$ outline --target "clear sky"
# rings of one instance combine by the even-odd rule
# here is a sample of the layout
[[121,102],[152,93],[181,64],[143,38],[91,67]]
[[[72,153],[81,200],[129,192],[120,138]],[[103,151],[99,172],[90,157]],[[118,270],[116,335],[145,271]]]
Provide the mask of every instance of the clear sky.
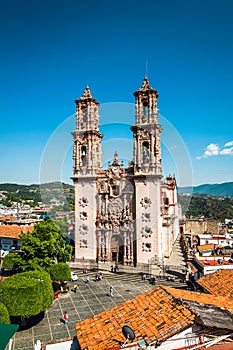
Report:
[[[0,44],[1,90],[0,109],[1,113],[0,146],[1,164],[0,183],[6,182],[27,184],[58,180],[71,184],[72,168],[72,132],[75,128],[75,99],[81,97],[87,81],[94,97],[101,103],[101,130],[105,135],[103,146],[104,151],[103,162],[105,163],[113,157],[113,152],[118,149],[119,157],[127,161],[132,159],[132,139],[129,127],[134,124],[134,91],[140,87],[145,73],[145,62],[148,61],[148,74],[151,86],[159,91],[160,122],[164,129],[162,137],[164,174],[175,173],[178,178],[178,185],[196,185],[204,183],[219,183],[233,180],[233,107],[232,103],[233,89],[233,0],[199,0],[97,0],[82,1],[76,0],[1,0],[0,5]],[[192,168],[192,173],[181,179],[186,168]],[[41,169],[46,169],[46,176],[41,176]],[[56,166],[51,163],[58,158]],[[177,152],[177,144],[182,145]]]

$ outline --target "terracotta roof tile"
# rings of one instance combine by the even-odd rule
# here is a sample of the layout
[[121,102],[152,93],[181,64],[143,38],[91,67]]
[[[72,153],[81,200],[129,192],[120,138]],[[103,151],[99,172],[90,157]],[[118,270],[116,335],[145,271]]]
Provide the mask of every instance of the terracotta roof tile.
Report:
[[212,294],[226,297],[231,298],[233,297],[233,270],[229,269],[225,269],[227,270],[219,270],[215,272],[206,275],[201,278],[196,282],[205,289]]
[[201,251],[210,250],[214,248],[214,244],[203,244],[205,245],[201,245],[197,246],[198,250]]
[[213,295],[209,294],[190,291],[172,288],[171,287],[163,286],[162,288],[175,298],[194,302],[205,305],[213,305],[216,307],[222,308],[228,311],[233,314],[233,300],[230,300],[224,296],[218,295]]
[[32,232],[34,228],[34,226],[28,226],[16,225],[12,224],[14,225],[0,225],[0,238],[8,238],[19,239],[20,234],[23,232],[23,233]]
[[[139,295],[134,298],[90,318],[76,324],[76,331],[79,342],[82,349],[86,347],[90,350],[101,350],[119,345],[119,341],[124,342],[125,338],[122,334],[122,327],[126,325],[130,326],[135,331],[135,342],[144,339],[148,345],[157,341],[163,341],[186,328],[194,323],[195,313],[185,306],[179,305],[161,286]],[[101,329],[103,332],[96,332],[96,329]]]
[[221,262],[221,265],[225,265],[232,266],[233,264],[232,262],[227,259],[223,259],[222,255],[221,257],[220,255],[217,259],[217,257],[214,259],[208,259],[208,257],[205,258],[207,259],[203,259],[205,260],[198,258],[200,259],[196,258],[194,259],[197,260],[199,264],[205,267],[206,266],[218,266],[220,265],[218,261],[220,258]]

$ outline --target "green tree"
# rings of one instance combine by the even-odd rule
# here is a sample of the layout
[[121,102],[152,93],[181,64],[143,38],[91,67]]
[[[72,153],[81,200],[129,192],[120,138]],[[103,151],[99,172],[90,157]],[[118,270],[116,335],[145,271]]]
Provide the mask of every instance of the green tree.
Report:
[[51,267],[50,272],[51,279],[58,281],[66,281],[71,279],[71,274],[70,267],[65,263],[58,263],[56,264],[55,264]]
[[4,260],[2,266],[3,269],[13,269],[15,266],[15,260],[16,254],[14,253],[8,253],[4,258]]
[[3,303],[0,303],[0,323],[9,324],[10,324],[10,319],[9,314],[7,309]]
[[52,304],[54,295],[51,281],[49,274],[47,272],[33,271],[21,273],[9,277],[0,283],[0,301],[4,304],[8,311],[10,316],[14,316],[29,317],[33,315],[36,315],[47,309]]
[[53,264],[60,262],[66,262],[70,260],[72,255],[72,246],[66,245],[65,241],[66,237],[64,233],[62,233],[56,224],[50,219],[46,219],[36,224],[32,233],[24,233],[20,235],[21,244],[24,254],[20,254],[15,258],[15,262],[19,268],[23,271],[36,270],[45,270],[49,272],[49,270]]

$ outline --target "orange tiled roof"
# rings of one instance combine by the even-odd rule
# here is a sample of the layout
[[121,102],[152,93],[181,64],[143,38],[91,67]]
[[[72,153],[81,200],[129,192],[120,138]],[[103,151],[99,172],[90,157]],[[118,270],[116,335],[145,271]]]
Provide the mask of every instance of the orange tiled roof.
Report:
[[206,245],[201,245],[197,246],[198,250],[201,251],[210,250],[214,248],[214,244],[204,244]]
[[8,238],[19,239],[19,237],[21,233],[32,232],[34,228],[34,226],[28,226],[16,225],[12,224],[14,225],[0,225],[0,238]]
[[134,298],[90,318],[76,324],[76,331],[79,343],[82,349],[86,347],[90,350],[102,350],[107,347],[119,346],[120,342],[124,342],[125,338],[122,334],[122,327],[126,325],[130,326],[133,330],[135,334],[135,342],[144,339],[148,345],[158,341],[163,341],[180,332],[190,326],[194,323],[195,313],[187,307],[180,305],[161,287],[158,287],[139,295]]
[[17,221],[17,218],[15,216],[11,215],[5,215],[0,217],[0,221]]
[[219,259],[222,260],[221,263],[221,265],[233,265],[233,263],[228,260],[222,258],[224,257],[220,256],[217,256],[219,257],[215,257],[215,259],[208,259],[208,257],[205,258],[207,259],[202,260],[199,258],[200,259],[196,258],[195,258],[201,265],[205,267],[206,266],[218,266],[220,265],[218,261]]
[[201,278],[196,282],[212,294],[226,297],[231,298],[233,297],[233,270],[229,269],[225,269],[227,270],[219,270],[215,272],[206,275]]
[[173,288],[165,286],[162,286],[163,290],[164,289],[175,298],[191,301],[204,305],[212,305],[221,308],[225,308],[223,309],[230,311],[233,315],[233,300],[230,300],[224,296],[213,295],[209,294],[190,291],[178,289]]

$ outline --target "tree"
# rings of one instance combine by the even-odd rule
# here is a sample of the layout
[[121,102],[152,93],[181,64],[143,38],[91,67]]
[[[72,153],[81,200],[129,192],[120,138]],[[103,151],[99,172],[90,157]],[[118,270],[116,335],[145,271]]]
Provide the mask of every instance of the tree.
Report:
[[47,309],[52,304],[54,295],[51,281],[49,274],[47,272],[33,271],[21,273],[9,277],[0,283],[0,301],[4,304],[8,311],[10,316],[30,317],[30,316],[39,314]]
[[70,260],[72,255],[72,246],[64,244],[66,238],[65,234],[61,232],[57,225],[50,219],[46,219],[36,224],[32,233],[23,233],[20,237],[22,250],[24,251],[24,254],[20,254],[14,259],[16,264],[22,271],[37,270],[45,270],[49,272],[49,270],[54,263],[62,262],[66,262]]
[[9,324],[10,324],[10,319],[9,314],[7,309],[3,303],[0,303],[0,323]]
[[14,253],[8,253],[4,258],[4,260],[2,266],[3,270],[6,269],[13,269],[15,267],[15,263],[14,258],[15,260],[16,254]]
[[71,272],[69,266],[65,263],[58,263],[54,265],[53,265],[50,270],[50,275],[52,280],[59,281],[66,281],[71,279]]

